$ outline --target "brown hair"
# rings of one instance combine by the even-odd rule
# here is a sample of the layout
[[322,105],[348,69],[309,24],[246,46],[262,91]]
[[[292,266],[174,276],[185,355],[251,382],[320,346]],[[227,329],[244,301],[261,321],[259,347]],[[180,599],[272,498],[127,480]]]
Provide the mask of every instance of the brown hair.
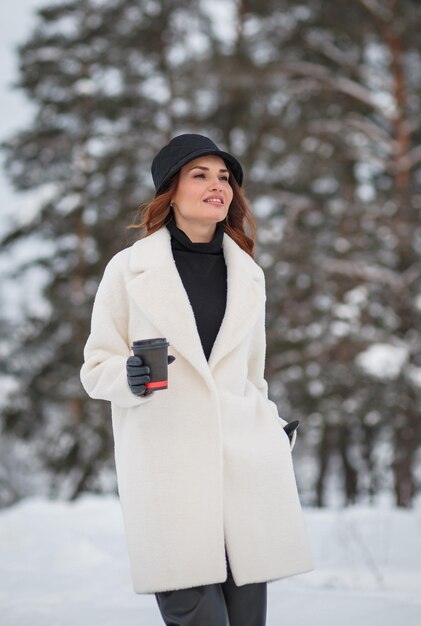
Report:
[[[249,208],[244,192],[230,171],[230,184],[233,190],[233,197],[226,217],[222,222],[226,233],[247,253],[254,259],[254,250],[256,238],[257,224],[255,219]],[[169,182],[163,191],[150,200],[143,203],[138,207],[136,217],[140,217],[140,223],[132,223],[126,228],[133,229],[146,229],[145,237],[157,231],[170,220],[172,212],[170,201],[177,188],[180,175],[180,169]],[[250,238],[245,232],[243,223],[247,221],[250,231]]]

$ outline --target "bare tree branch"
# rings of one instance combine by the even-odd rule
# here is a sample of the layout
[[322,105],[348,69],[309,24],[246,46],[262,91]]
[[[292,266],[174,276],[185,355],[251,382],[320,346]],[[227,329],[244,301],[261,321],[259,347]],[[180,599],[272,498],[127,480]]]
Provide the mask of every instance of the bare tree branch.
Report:
[[354,55],[350,54],[349,49],[345,52],[343,51],[335,45],[330,35],[324,30],[317,30],[309,33],[306,38],[306,42],[308,47],[321,53],[330,60],[336,63],[341,67],[348,67],[354,71],[358,61],[358,54]]
[[301,61],[295,62],[286,62],[280,66],[280,72],[286,74],[306,76],[312,79],[318,79],[322,84],[331,89],[347,95],[369,106],[372,110],[376,111],[383,117],[389,121],[394,121],[396,113],[391,111],[380,103],[376,98],[376,94],[361,84],[349,78],[341,76],[335,76],[331,71],[319,64]]
[[412,265],[403,272],[402,275],[404,282],[408,287],[418,279],[421,277],[421,267],[420,263],[415,263]]
[[404,290],[405,282],[403,275],[384,267],[369,265],[363,262],[344,260],[333,258],[327,258],[319,261],[318,264],[323,270],[330,274],[335,274],[369,282],[376,282],[387,285],[396,291],[401,292]]
[[395,162],[395,171],[406,171],[411,169],[418,164],[421,160],[421,146],[417,146],[403,155]]
[[374,142],[376,146],[382,147],[387,154],[392,154],[396,146],[396,142],[379,127],[368,120],[351,114],[342,119],[332,120],[327,120],[321,119],[315,120],[309,125],[309,129],[316,133],[321,131],[333,133],[341,133],[354,130],[362,132],[369,137]]
[[378,2],[374,0],[357,0],[360,4],[364,6],[373,16],[385,22],[389,22],[393,17],[392,11],[386,6],[382,3]]
[[387,132],[368,118],[366,118],[354,113],[352,113],[345,117],[345,121],[352,127],[363,132],[371,138],[375,143],[381,143],[386,150],[392,152],[394,146],[397,142]]
[[[383,158],[381,154],[373,151],[373,147],[369,145],[363,146],[358,146],[346,145],[346,155],[350,158],[356,160],[366,160],[384,170],[388,170],[390,166],[390,162],[387,158]],[[336,120],[319,120],[312,122],[309,126],[309,130],[315,133],[325,132],[335,136],[343,138],[345,132],[356,132],[351,128],[349,128],[345,120],[338,119]]]
[[315,203],[312,199],[307,196],[284,190],[274,192],[274,198],[290,206],[305,210],[314,208]]
[[[268,364],[268,370],[270,378],[287,367],[307,363],[312,360],[318,360],[331,354],[335,351],[340,343],[343,342],[343,337],[335,337],[331,335],[331,341],[327,343],[325,342],[315,341],[306,347],[295,350],[286,350],[279,353],[270,358]],[[385,341],[388,336],[383,330],[373,329],[373,334],[369,340],[354,341],[353,343],[355,354],[359,353],[374,343]],[[268,335],[268,345],[272,340]]]

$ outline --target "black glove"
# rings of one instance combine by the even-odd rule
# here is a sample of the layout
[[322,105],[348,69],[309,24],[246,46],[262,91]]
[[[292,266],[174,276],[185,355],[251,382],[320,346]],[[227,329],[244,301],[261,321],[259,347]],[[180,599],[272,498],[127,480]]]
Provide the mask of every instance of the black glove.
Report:
[[289,439],[291,443],[292,441],[293,432],[298,428],[299,424],[299,420],[295,420],[290,422],[284,427],[284,431],[288,434]]
[[[150,367],[143,364],[141,357],[132,355],[127,359],[126,366],[128,383],[133,394],[140,396],[146,396],[154,392],[152,389],[147,389],[145,384],[150,381]],[[172,363],[177,358],[169,354],[168,359],[168,364]]]

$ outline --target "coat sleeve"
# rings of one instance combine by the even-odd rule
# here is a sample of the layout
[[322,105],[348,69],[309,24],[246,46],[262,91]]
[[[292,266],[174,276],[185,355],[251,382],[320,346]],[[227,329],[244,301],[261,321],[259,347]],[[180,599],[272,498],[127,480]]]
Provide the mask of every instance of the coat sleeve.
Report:
[[109,401],[120,407],[127,408],[135,407],[152,400],[153,394],[143,397],[139,397],[132,393],[127,380],[126,362],[131,353],[128,340],[128,299],[121,264],[121,253],[117,253],[109,262],[105,269],[95,296],[92,313],[90,333],[83,350],[84,362],[80,371],[80,379],[85,390],[91,398]]
[[[263,283],[264,295],[262,299],[262,305],[260,311],[254,330],[249,351],[248,360],[248,378],[257,388],[264,398],[271,406],[274,413],[277,417],[282,428],[289,422],[279,417],[276,404],[268,398],[268,384],[264,376],[266,355],[266,297],[265,282],[263,277]],[[290,445],[291,450],[294,448],[298,432],[294,431]]]

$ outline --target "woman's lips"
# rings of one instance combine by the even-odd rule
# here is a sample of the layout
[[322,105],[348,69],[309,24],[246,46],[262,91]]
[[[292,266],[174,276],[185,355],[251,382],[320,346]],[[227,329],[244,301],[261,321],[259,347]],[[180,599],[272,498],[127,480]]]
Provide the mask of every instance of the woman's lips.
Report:
[[202,202],[216,206],[224,206],[224,204],[223,202],[213,201],[208,201],[206,200]]

